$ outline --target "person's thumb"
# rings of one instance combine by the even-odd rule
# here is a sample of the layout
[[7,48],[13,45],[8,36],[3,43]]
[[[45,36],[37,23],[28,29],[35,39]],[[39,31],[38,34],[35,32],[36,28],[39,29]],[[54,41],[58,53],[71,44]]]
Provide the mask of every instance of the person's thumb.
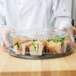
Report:
[[9,27],[8,32],[12,33],[16,33],[15,29],[10,28]]

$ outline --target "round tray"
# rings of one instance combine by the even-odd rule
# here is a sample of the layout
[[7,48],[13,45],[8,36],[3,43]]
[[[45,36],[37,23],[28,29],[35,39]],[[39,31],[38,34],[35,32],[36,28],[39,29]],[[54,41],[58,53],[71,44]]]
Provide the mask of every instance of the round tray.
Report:
[[18,55],[13,52],[12,48],[11,47],[8,51],[9,54],[13,56],[18,58],[29,59],[49,59],[54,58],[58,58],[70,55],[74,52],[73,50],[69,48],[65,53],[57,54],[55,55],[47,54],[40,56],[32,56],[28,55],[24,56],[22,55]]

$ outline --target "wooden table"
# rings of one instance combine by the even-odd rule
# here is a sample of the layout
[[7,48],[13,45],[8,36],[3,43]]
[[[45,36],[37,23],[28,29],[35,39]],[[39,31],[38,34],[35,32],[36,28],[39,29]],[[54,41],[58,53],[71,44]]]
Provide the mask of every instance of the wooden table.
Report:
[[76,50],[76,46],[74,50],[75,52],[75,53],[72,54],[72,55],[65,57],[53,59],[39,60],[35,60],[21,59],[10,56],[8,53],[2,52],[2,49],[0,49],[0,76],[76,76]]

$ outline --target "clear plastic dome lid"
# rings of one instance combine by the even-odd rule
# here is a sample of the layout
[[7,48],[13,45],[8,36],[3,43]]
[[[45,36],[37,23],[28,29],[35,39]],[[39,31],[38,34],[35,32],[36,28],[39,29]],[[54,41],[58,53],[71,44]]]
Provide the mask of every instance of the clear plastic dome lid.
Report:
[[48,53],[52,55],[56,54],[60,54],[65,52],[69,49],[66,48],[71,47],[69,35],[66,33],[62,31],[52,31],[49,29],[45,29],[41,30],[40,29],[36,30],[26,30],[20,31],[15,34],[12,34],[13,40],[13,48],[15,53],[18,54],[23,55],[27,55],[28,52],[30,55],[38,55],[36,56],[40,55],[44,55]]
[[70,36],[68,34],[62,31],[51,31],[51,29],[42,29],[34,30],[36,29],[32,30],[24,30],[16,32],[16,34],[12,34],[13,37],[25,37],[29,39],[42,40],[50,38],[57,36],[64,36],[62,37],[66,36]]

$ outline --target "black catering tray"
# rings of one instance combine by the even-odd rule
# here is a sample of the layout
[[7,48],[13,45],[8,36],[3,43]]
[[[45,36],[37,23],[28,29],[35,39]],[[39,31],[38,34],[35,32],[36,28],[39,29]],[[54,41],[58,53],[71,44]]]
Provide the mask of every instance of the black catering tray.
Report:
[[24,56],[22,55],[18,55],[13,52],[12,48],[11,47],[8,51],[9,54],[13,56],[18,58],[29,59],[49,59],[54,58],[58,58],[70,55],[74,52],[73,49],[68,48],[66,52],[64,53],[54,55],[50,54],[46,54],[41,56],[34,56],[28,55]]

